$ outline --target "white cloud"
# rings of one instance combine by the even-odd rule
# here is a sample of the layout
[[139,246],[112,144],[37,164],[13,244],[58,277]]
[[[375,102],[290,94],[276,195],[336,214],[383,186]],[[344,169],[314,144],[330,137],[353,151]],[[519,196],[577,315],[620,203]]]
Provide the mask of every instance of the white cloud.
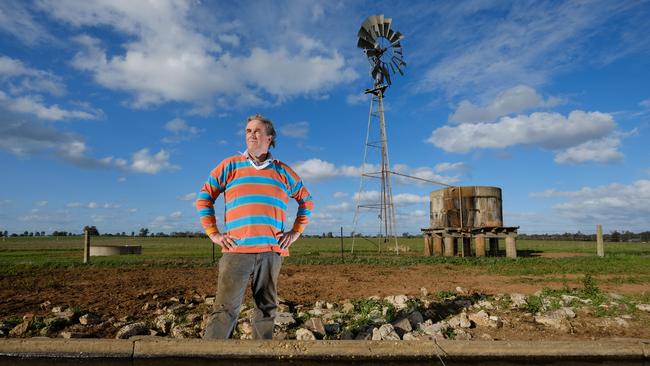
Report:
[[177,219],[181,217],[182,216],[182,212],[180,211],[174,211],[176,212],[172,212],[169,216],[173,219]]
[[443,162],[435,165],[434,170],[437,172],[454,171],[463,171],[467,170],[467,166],[462,162],[451,163],[447,162]]
[[531,194],[531,196],[541,198],[561,197],[568,198],[567,202],[557,204],[552,207],[564,218],[579,223],[592,225],[603,224],[605,231],[621,228],[625,228],[629,230],[647,230],[647,224],[650,220],[650,180],[638,180],[628,185],[615,183],[607,185],[594,187],[584,187],[576,191],[557,191],[553,189]]
[[44,92],[56,96],[60,96],[65,94],[66,90],[65,86],[62,81],[61,77],[55,75],[50,72],[36,69],[26,66],[22,61],[5,56],[0,55],[0,81],[11,81],[10,88],[12,94],[20,94],[26,92]]
[[126,177],[120,177],[116,180],[120,183],[122,183],[128,180],[127,179]]
[[29,2],[0,1],[0,30],[11,34],[28,45],[33,45],[46,42],[53,42],[54,40],[43,27],[41,21],[34,18],[27,8],[31,6]]
[[336,198],[344,198],[348,196],[348,193],[342,192],[335,192],[333,196]]
[[188,125],[186,121],[182,119],[178,118],[174,118],[166,123],[164,127],[166,130],[171,132],[173,136],[170,136],[163,138],[163,142],[170,143],[177,143],[183,141],[187,141],[199,135],[200,131],[197,127],[192,126]]
[[533,88],[523,85],[518,85],[498,94],[492,102],[484,106],[477,106],[466,100],[461,101],[457,109],[449,118],[450,121],[457,123],[468,123],[491,122],[499,117],[515,113],[523,112],[534,108],[555,106],[561,101],[557,98],[549,98],[545,100]]
[[292,166],[302,179],[309,181],[318,181],[343,175],[344,176],[360,176],[355,167],[347,166],[337,167],[332,163],[318,159],[308,159],[310,160],[296,162]]
[[88,203],[87,208],[94,209],[98,207],[98,204],[96,202],[92,201]]
[[[565,117],[557,113],[536,112],[528,116],[504,117],[495,123],[462,124],[457,126],[444,126],[433,131],[431,137],[426,141],[448,152],[465,153],[475,149],[488,148],[498,149],[516,145],[538,145],[544,148],[556,151],[562,155],[557,158],[561,161],[570,161],[572,156],[579,160],[590,157],[596,159],[612,158],[616,154],[609,153],[602,156],[595,154],[588,155],[587,150],[591,150],[589,144],[574,152],[563,154],[561,150],[573,148],[591,141],[605,138],[613,132],[617,125],[613,118],[610,114],[595,112],[586,112],[575,110]],[[615,149],[617,145],[609,141],[607,147]]]
[[63,109],[56,104],[49,106],[44,105],[42,97],[36,96],[31,96],[11,97],[0,90],[0,104],[6,109],[13,112],[29,114],[33,115],[40,119],[45,120],[87,119],[99,119],[104,113],[100,110],[69,110]]
[[341,202],[337,204],[329,205],[325,206],[324,210],[326,211],[343,212],[348,212],[353,209],[352,205],[348,202]]
[[639,106],[646,108],[650,108],[650,98],[644,100],[640,102],[639,101]]
[[143,148],[132,155],[132,162],[130,166],[130,170],[140,173],[155,174],[161,171],[170,171],[177,170],[178,166],[174,165],[169,162],[170,154],[164,150],[160,150],[157,154],[151,155],[148,148]]
[[[293,96],[320,93],[341,83],[352,80],[358,76],[346,63],[345,58],[337,51],[306,35],[285,30],[294,41],[272,47],[256,39],[248,39],[253,44],[234,46],[240,41],[239,34],[225,33],[219,39],[229,48],[227,53],[219,43],[199,31],[208,26],[196,23],[191,17],[197,15],[193,3],[178,1],[161,1],[152,6],[137,2],[103,2],[81,3],[74,1],[42,1],[41,7],[54,17],[81,29],[88,27],[107,26],[130,39],[122,54],[109,54],[98,39],[85,35],[76,38],[77,43],[84,48],[72,59],[74,67],[89,72],[97,83],[109,89],[126,91],[134,95],[133,106],[142,107],[172,101],[189,102],[196,105],[207,106],[217,103],[222,109],[240,105],[266,105],[273,102],[281,102]],[[250,33],[250,29],[242,30],[242,34]]]
[[116,209],[121,207],[121,205],[113,203],[105,203],[102,207],[106,209]]
[[623,158],[623,154],[619,151],[620,143],[620,139],[617,137],[607,137],[602,139],[588,141],[577,146],[571,147],[562,152],[558,153],[555,158],[555,161],[560,164],[576,164],[591,161],[606,163],[618,161]]
[[178,197],[179,200],[186,201],[191,201],[195,200],[197,194],[196,192],[192,192]]
[[[420,196],[415,194],[407,193],[402,193],[393,196],[393,202],[395,206],[402,206],[414,204],[425,203],[429,203],[429,197],[425,195],[426,196]],[[379,203],[380,201],[381,195],[379,191],[363,191],[360,194],[355,192],[354,198],[355,202],[359,201],[361,204],[368,203]]]
[[305,121],[301,121],[303,122],[298,122],[294,123],[286,124],[281,127],[279,133],[284,136],[303,139],[307,137],[309,130],[309,123]]
[[37,201],[35,204],[36,206],[43,207],[47,205],[48,203],[49,202],[45,200],[43,201]]

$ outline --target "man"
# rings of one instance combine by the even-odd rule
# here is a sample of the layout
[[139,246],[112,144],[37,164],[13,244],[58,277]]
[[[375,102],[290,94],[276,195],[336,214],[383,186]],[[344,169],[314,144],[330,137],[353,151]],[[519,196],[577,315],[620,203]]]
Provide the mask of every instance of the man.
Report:
[[[213,170],[197,197],[196,205],[202,226],[214,245],[219,245],[223,254],[219,262],[218,287],[213,311],[205,331],[204,338],[225,339],[230,337],[236,324],[248,280],[252,277],[251,285],[255,306],[252,322],[254,339],[272,339],[277,304],[277,281],[283,256],[289,256],[289,247],[297,240],[307,224],[314,202],[299,176],[285,164],[272,158],[269,148],[274,147],[276,134],[272,122],[259,114],[248,118],[246,128],[246,152],[225,159]],[[217,227],[214,211],[214,202],[221,193],[225,198],[225,231],[221,233]],[[291,230],[285,231],[284,225],[289,197],[298,201],[299,208]]]

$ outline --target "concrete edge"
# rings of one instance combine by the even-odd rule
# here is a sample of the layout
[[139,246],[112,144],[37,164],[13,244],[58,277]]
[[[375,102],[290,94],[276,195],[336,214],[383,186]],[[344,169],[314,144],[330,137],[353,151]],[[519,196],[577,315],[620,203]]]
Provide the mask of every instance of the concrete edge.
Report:
[[577,359],[592,360],[650,360],[650,340],[640,339],[626,340],[570,341],[455,341],[445,340],[436,342],[428,341],[316,341],[274,340],[268,341],[242,340],[171,339],[152,337],[139,337],[127,340],[93,339],[16,339],[0,340],[0,357],[43,358],[111,358],[134,359],[157,358],[209,358],[232,359],[248,358],[267,359],[369,360],[373,359],[394,360],[432,359],[440,357],[444,359],[465,360],[479,359],[486,360],[524,359],[529,360]]

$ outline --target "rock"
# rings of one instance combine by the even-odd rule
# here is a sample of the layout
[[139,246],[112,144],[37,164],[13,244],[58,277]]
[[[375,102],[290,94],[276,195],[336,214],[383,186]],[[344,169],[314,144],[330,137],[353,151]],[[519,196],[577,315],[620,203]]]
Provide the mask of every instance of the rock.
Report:
[[142,310],[144,311],[148,311],[154,307],[154,305],[152,303],[148,302],[147,303],[146,302],[144,306],[143,304]]
[[476,313],[470,313],[467,318],[472,322],[479,327],[487,327],[500,328],[503,324],[499,318],[495,316],[489,316],[489,314],[483,310]]
[[567,318],[575,318],[576,316],[575,312],[571,308],[567,307],[562,307],[564,308],[557,309],[557,310],[553,312],[553,314],[557,314],[559,316],[563,316]]
[[183,314],[183,313],[187,312],[188,308],[187,305],[181,304],[180,303],[171,306],[167,308],[167,312],[170,313],[177,315]]
[[442,336],[442,333],[450,327],[449,323],[444,320],[434,324],[432,324],[431,320],[427,320],[419,325],[418,329],[422,332],[426,334],[435,336],[436,335]]
[[430,335],[429,335],[419,332],[410,332],[403,335],[402,339],[406,341],[416,341],[427,340],[431,340],[434,338]]
[[394,306],[397,311],[402,310],[407,308],[408,306],[407,301],[408,303],[408,297],[405,295],[397,295],[395,296],[388,296],[383,299],[387,301],[387,302]]
[[391,324],[385,324],[380,327],[373,329],[372,340],[400,340],[400,338]]
[[173,338],[180,339],[194,338],[195,337],[195,333],[194,329],[186,326],[182,326],[178,325],[180,326],[174,326],[171,331],[171,335]]
[[330,302],[326,303],[325,307],[327,308],[325,309],[331,310],[335,308],[335,305],[332,303],[328,303]]
[[391,324],[397,333],[399,335],[403,335],[406,333],[411,332],[413,328],[412,329],[411,322],[406,318],[401,318],[397,320],[391,323]]
[[39,307],[43,310],[47,310],[51,305],[51,302],[50,301],[46,301],[40,304],[39,303]]
[[101,321],[100,317],[92,313],[87,313],[80,317],[79,318],[79,323],[83,325],[94,325],[100,323]]
[[215,300],[215,297],[207,297],[206,296],[204,304],[205,303],[207,305],[213,305]]
[[154,325],[161,333],[165,334],[169,334],[171,330],[172,324],[175,320],[175,316],[172,314],[166,314],[158,316],[154,321]]
[[316,317],[324,315],[325,313],[322,309],[318,308],[317,308],[311,310],[310,311],[309,309],[308,314],[312,316],[316,316]]
[[459,314],[459,322],[460,328],[470,328],[472,325],[470,320],[465,312],[463,312]]
[[554,313],[547,315],[539,315],[534,317],[535,322],[554,329],[567,333],[571,332],[571,326],[566,317]]
[[345,313],[350,313],[354,311],[354,306],[351,302],[346,300],[347,301],[343,303],[341,308],[344,314]]
[[319,300],[315,302],[314,309],[321,309],[325,308],[325,302],[321,300]]
[[472,337],[470,333],[462,329],[455,329],[454,339],[457,340],[470,340]]
[[422,297],[427,297],[429,293],[427,289],[428,288],[422,287],[420,289],[420,293]]
[[385,322],[385,320],[383,316],[382,311],[378,310],[379,309],[374,309],[369,312],[368,317],[371,322],[376,324]]
[[461,308],[468,308],[472,306],[472,302],[469,300],[462,299],[460,300],[455,300],[454,303],[457,306]]
[[14,337],[20,337],[25,336],[27,332],[29,327],[31,324],[31,320],[26,320],[19,324],[14,327],[14,328],[10,330],[9,335],[9,336]]
[[324,336],[326,333],[322,320],[319,318],[311,318],[306,321],[305,320],[304,326],[309,330],[315,334],[315,335]]
[[417,310],[410,313],[409,312],[408,319],[412,328],[416,328],[418,325],[424,321],[423,315]]
[[341,326],[339,323],[328,323],[330,324],[325,324],[325,330],[327,334],[337,334],[340,332]]
[[636,307],[636,309],[647,312],[650,312],[650,304],[638,304],[634,307]]
[[291,313],[287,312],[277,312],[274,320],[274,324],[277,326],[284,328],[296,323],[296,321]]
[[193,313],[191,313],[186,316],[186,321],[188,321],[190,323],[194,323],[203,318],[201,314]]
[[489,301],[485,300],[481,300],[475,305],[478,305],[479,308],[483,308],[488,310],[492,310],[494,309],[494,305]]
[[460,328],[460,321],[459,316],[454,316],[447,321],[450,327],[455,328]]
[[316,340],[316,338],[312,332],[304,328],[300,328],[296,330],[296,340]]
[[373,328],[367,328],[359,331],[354,339],[357,340],[368,340],[372,339],[373,332]]
[[140,335],[145,335],[149,334],[149,329],[146,324],[142,322],[130,324],[124,326],[117,332],[116,339],[127,339],[133,336]]
[[64,331],[59,334],[60,337],[67,339],[87,338],[91,337],[90,336],[89,334],[78,332],[72,332]]
[[54,313],[59,313],[63,311],[63,308],[60,306],[55,306],[57,307],[52,307],[51,312]]
[[459,286],[455,288],[456,292],[461,295],[467,294],[468,293],[467,290]]
[[352,331],[347,329],[340,333],[339,338],[341,340],[352,340],[354,339],[354,335]]
[[527,304],[527,299],[526,295],[518,293],[512,293],[511,295],[510,293],[511,304],[511,308],[514,309],[524,308]]
[[251,322],[247,320],[243,320],[239,322],[237,326],[239,333],[246,334],[252,334],[253,332],[253,327]]
[[624,296],[620,294],[614,293],[608,293],[608,295],[611,299],[615,300],[620,301],[624,299]]

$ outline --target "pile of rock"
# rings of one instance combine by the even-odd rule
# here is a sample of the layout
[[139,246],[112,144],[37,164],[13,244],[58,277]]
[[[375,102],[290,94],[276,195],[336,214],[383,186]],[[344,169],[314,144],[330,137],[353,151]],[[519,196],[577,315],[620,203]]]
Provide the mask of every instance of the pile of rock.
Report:
[[[566,294],[541,292],[528,296],[515,293],[490,297],[480,294],[471,294],[464,289],[432,295],[423,287],[419,296],[400,295],[343,301],[339,303],[319,301],[310,306],[280,303],[275,320],[275,338],[307,340],[325,339],[360,340],[412,340],[492,338],[491,331],[520,322],[532,324],[535,329],[545,329],[562,333],[572,333],[575,317],[612,312],[613,316],[599,318],[599,326],[625,328],[635,312],[650,312],[650,305],[634,303],[619,294],[607,294],[595,304],[592,299]],[[68,307],[53,306],[47,301],[40,306],[48,315],[25,314],[22,318],[0,321],[0,337],[20,337],[35,336],[76,338],[107,334],[122,339],[140,335],[162,336],[177,338],[198,338],[203,333],[214,298],[197,294],[165,298],[157,294],[143,293],[141,299],[146,300],[141,312],[147,315],[134,318],[131,314],[120,317],[104,319],[95,314]],[[243,304],[234,337],[242,339],[252,339],[253,328],[251,321],[253,308]]]

